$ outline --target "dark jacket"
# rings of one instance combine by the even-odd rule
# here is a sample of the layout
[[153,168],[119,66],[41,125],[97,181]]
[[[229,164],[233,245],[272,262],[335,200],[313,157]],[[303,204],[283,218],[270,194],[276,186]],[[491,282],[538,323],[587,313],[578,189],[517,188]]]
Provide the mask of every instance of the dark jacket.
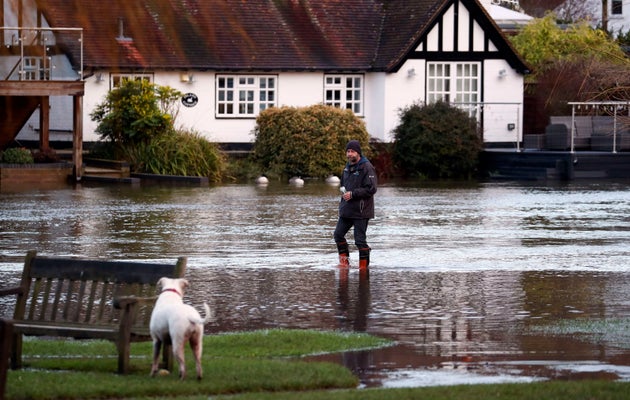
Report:
[[347,163],[342,175],[340,183],[341,187],[345,187],[346,191],[352,192],[352,197],[348,202],[342,198],[339,205],[339,216],[344,218],[363,219],[367,219],[374,218],[374,201],[373,196],[377,190],[377,181],[375,169],[368,159],[362,156],[358,163],[354,165]]

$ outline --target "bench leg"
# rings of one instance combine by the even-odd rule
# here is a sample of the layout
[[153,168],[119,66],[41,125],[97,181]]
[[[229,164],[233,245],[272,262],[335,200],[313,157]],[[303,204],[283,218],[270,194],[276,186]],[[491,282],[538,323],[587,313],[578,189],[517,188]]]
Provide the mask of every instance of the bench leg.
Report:
[[126,374],[129,370],[130,346],[131,345],[129,340],[123,340],[119,343],[118,350],[118,373],[122,374]]
[[4,400],[5,394],[6,381],[9,364],[8,360],[10,356],[11,342],[13,326],[10,321],[0,320],[0,400]]
[[11,336],[11,340],[13,345],[10,351],[11,365],[11,369],[21,369],[22,365],[22,349],[23,335],[18,333],[13,333],[9,336]]
[[172,371],[173,365],[172,344],[169,339],[169,341],[165,341],[163,344],[162,355],[163,358],[162,367],[163,368],[169,371]]

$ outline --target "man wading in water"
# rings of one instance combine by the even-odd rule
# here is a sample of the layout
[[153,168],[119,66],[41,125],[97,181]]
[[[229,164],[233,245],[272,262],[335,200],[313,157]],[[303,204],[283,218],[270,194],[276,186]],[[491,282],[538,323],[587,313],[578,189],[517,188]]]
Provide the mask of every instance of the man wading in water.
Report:
[[377,180],[374,167],[367,158],[362,156],[360,144],[357,140],[350,140],[346,147],[346,156],[348,161],[343,171],[341,182],[341,190],[343,194],[339,206],[339,218],[334,233],[334,239],[337,245],[339,256],[339,266],[345,267],[349,266],[349,247],[345,237],[350,228],[354,226],[354,239],[359,252],[359,269],[364,270],[368,268],[371,249],[368,245],[366,235],[369,219],[374,218],[374,201],[373,197],[377,190]]

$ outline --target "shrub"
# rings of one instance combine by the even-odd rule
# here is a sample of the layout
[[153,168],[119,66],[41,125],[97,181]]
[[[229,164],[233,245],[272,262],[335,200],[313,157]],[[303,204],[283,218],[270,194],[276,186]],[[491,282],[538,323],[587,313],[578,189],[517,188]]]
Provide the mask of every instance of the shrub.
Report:
[[259,113],[255,130],[255,140],[252,157],[255,163],[260,166],[261,172],[271,177],[291,176],[314,177],[323,177],[333,174],[339,174],[345,164],[345,146],[350,139],[360,140],[364,154],[369,155],[369,135],[362,120],[357,117],[349,110],[342,110],[331,106],[316,105],[307,107],[291,107],[271,108]]
[[56,150],[49,148],[44,149],[40,149],[33,153],[34,162],[39,163],[55,163],[60,161],[60,156],[54,151]]
[[25,148],[10,148],[2,152],[0,159],[1,163],[14,164],[34,164],[34,159],[31,151]]
[[402,110],[400,114],[401,122],[395,129],[395,139],[393,153],[394,160],[398,167],[408,176],[416,176],[434,179],[455,179],[470,178],[475,175],[478,167],[479,155],[482,149],[482,142],[476,131],[476,124],[475,119],[469,116],[465,111],[451,106],[444,102],[439,102],[423,106],[414,104]]
[[135,160],[136,171],[141,172],[166,175],[201,176],[208,177],[211,182],[220,182],[224,165],[223,157],[216,144],[210,142],[195,132],[179,131],[171,134],[160,135],[144,145],[133,147],[135,154],[128,154],[128,158]]
[[96,130],[101,136],[101,140],[108,140],[120,146],[145,144],[154,137],[172,131],[174,117],[168,112],[174,112],[171,107],[182,94],[173,89],[156,85],[144,80],[124,80],[121,86],[110,91],[103,103],[99,104],[90,115],[93,121],[98,123]]

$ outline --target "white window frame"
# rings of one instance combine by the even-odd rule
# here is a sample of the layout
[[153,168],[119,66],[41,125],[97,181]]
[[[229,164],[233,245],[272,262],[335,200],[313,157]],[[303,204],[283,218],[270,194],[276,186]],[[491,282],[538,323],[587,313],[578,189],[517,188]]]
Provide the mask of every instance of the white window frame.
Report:
[[356,116],[363,116],[364,110],[363,102],[364,94],[364,76],[360,74],[345,75],[337,74],[328,74],[324,76],[324,104],[343,109],[351,109]]
[[129,80],[133,80],[138,81],[144,80],[153,83],[153,74],[126,73],[117,73],[115,74],[110,74],[110,88],[117,88],[121,86],[121,82]]
[[428,104],[439,101],[443,101],[454,104],[459,104],[459,107],[468,111],[470,115],[479,118],[478,112],[479,110],[478,104],[481,100],[481,62],[427,62],[427,89],[426,98]]
[[277,106],[278,75],[228,75],[222,74],[216,76],[215,89],[215,114],[217,118],[254,118],[262,111],[268,108]]

